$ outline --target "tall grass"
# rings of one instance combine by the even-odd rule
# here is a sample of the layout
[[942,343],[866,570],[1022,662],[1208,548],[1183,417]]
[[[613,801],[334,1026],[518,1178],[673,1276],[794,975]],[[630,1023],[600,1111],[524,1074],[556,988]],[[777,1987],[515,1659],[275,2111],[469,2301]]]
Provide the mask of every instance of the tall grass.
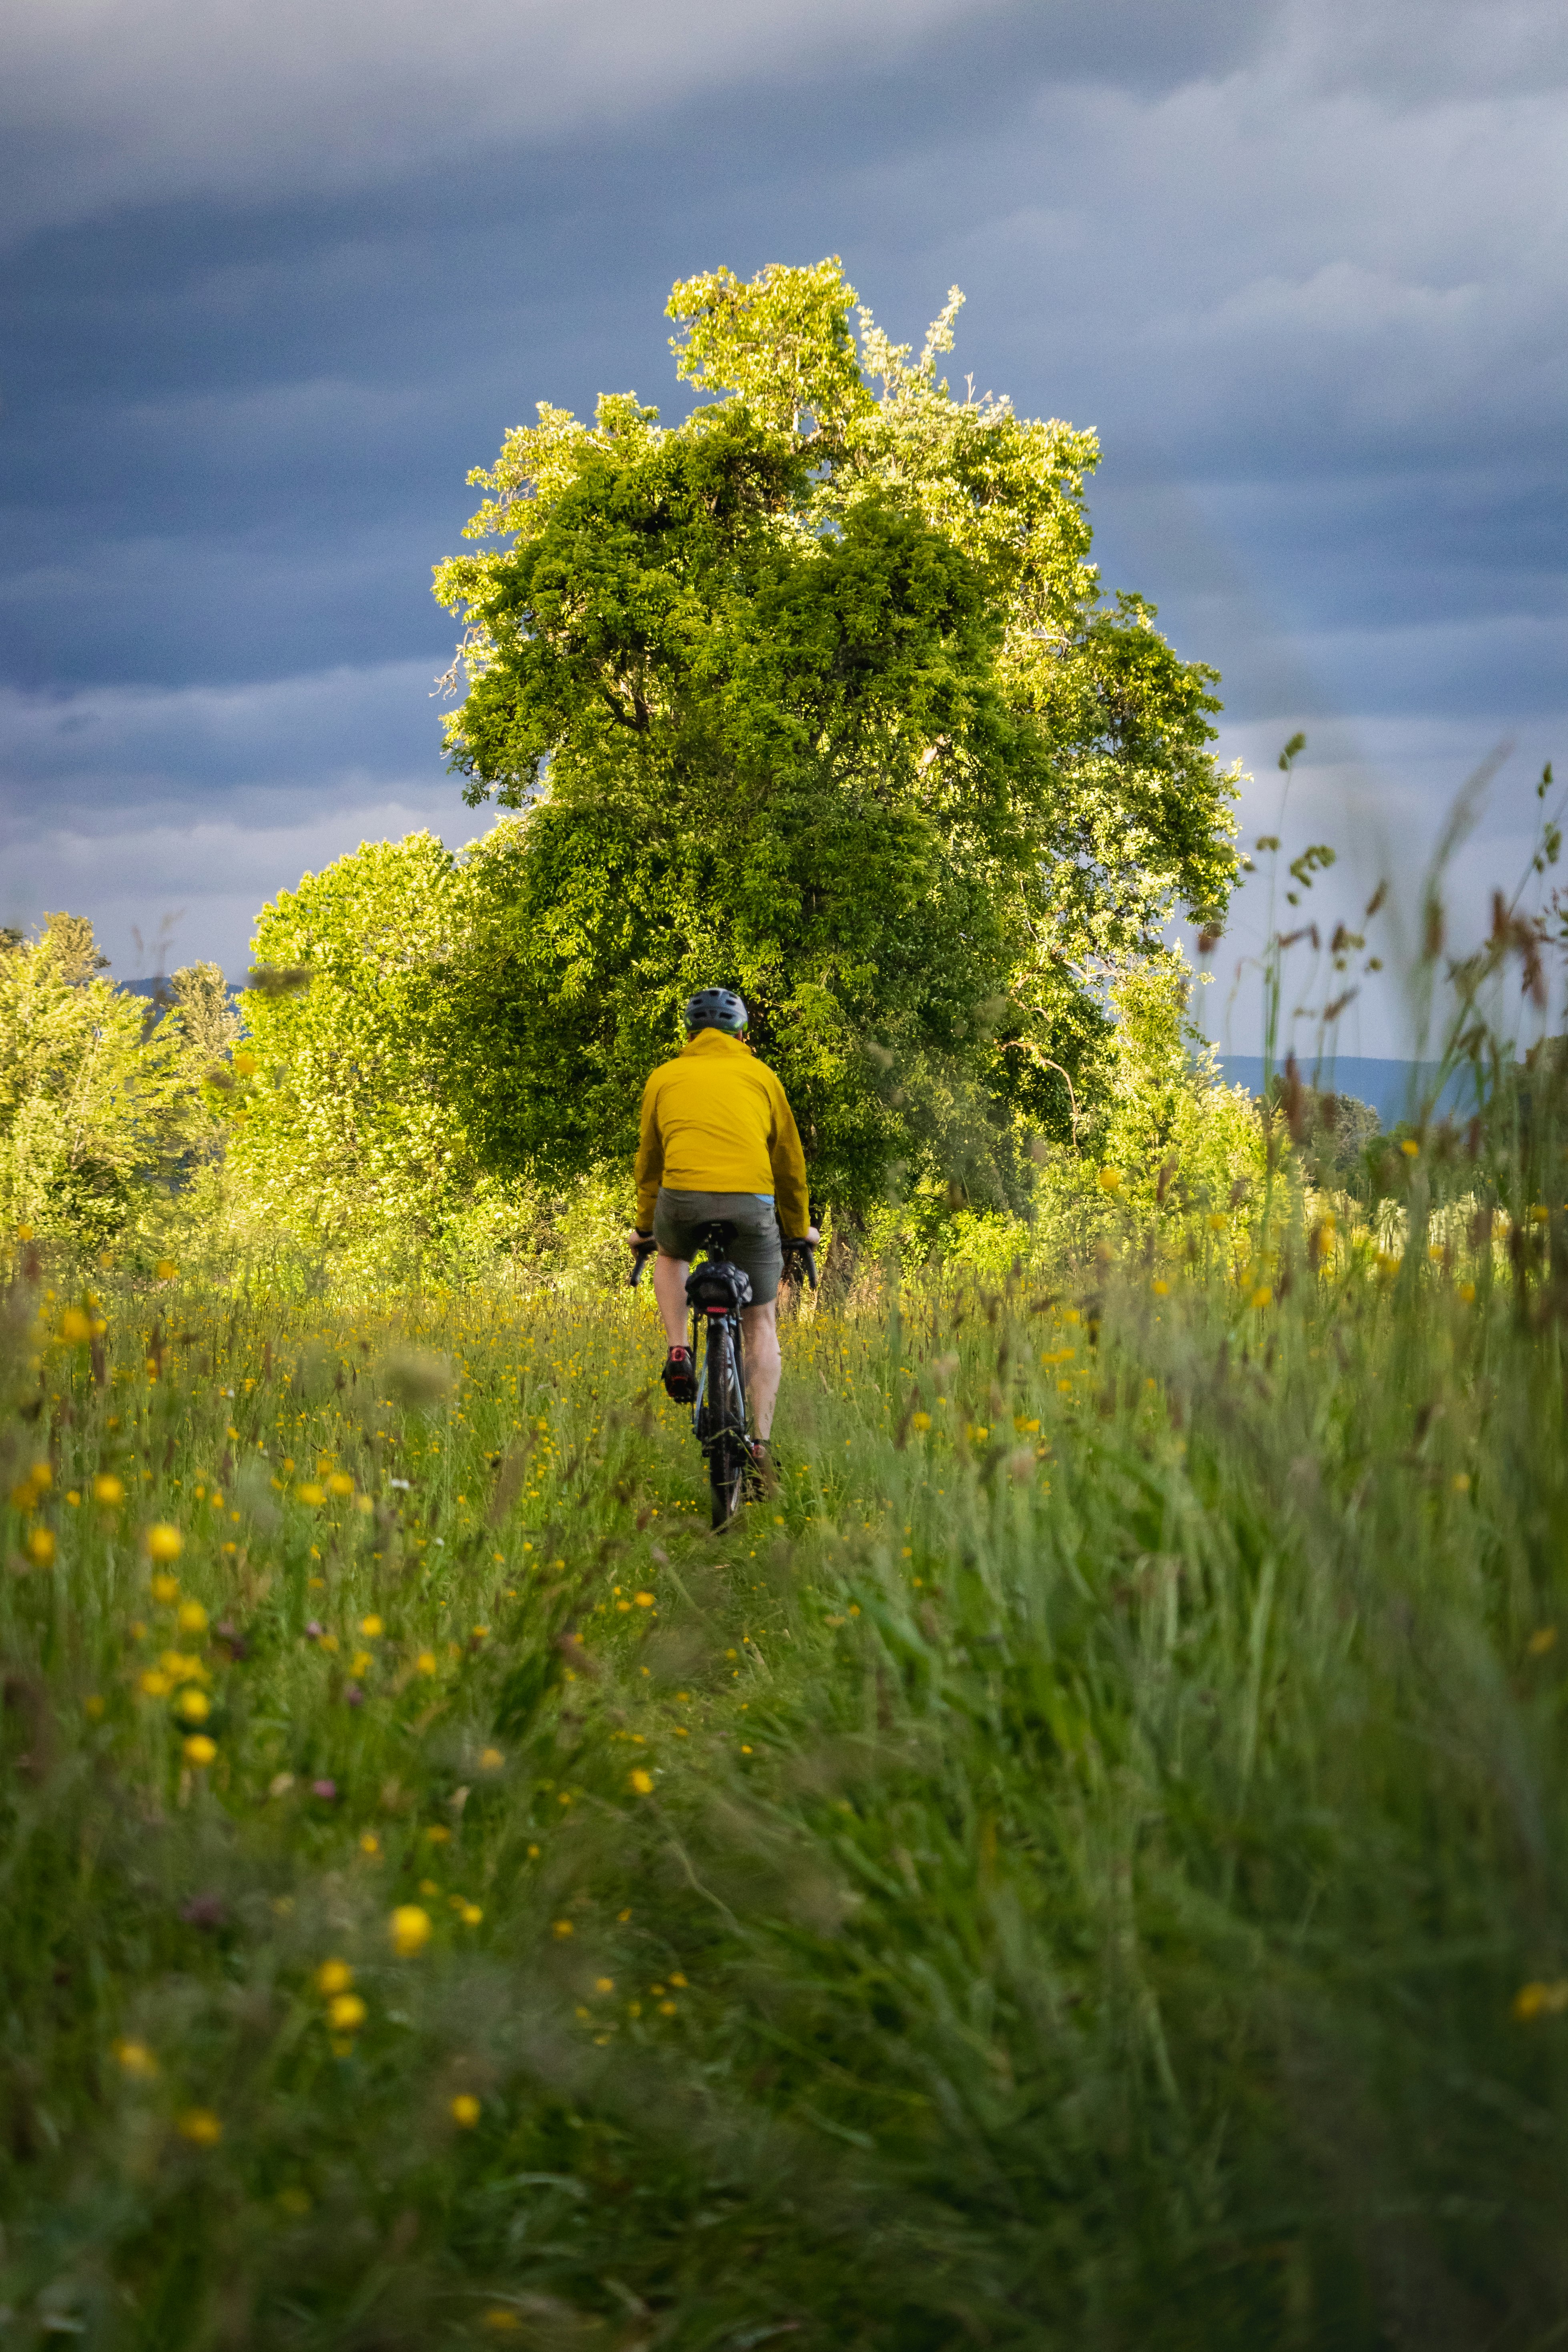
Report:
[[775,2340],[828,2347],[1546,2347],[1568,2336],[1568,2258],[1561,2221],[1568,2081],[1563,1331],[1548,1242],[1429,1244],[1419,1215],[1399,1265],[1301,1226],[1294,1212],[1250,1263],[1205,1225],[1158,1265],[1130,1244],[1056,1284],[918,1289],[788,1328],[780,1492],[715,1540],[684,1421],[651,1386],[654,1337],[641,1303],[459,1298],[394,1314],[103,1281],[93,1305],[24,1251],[13,1290],[4,1583],[4,2097],[0,2299],[17,2346],[66,2331],[101,2347],[751,2347]]

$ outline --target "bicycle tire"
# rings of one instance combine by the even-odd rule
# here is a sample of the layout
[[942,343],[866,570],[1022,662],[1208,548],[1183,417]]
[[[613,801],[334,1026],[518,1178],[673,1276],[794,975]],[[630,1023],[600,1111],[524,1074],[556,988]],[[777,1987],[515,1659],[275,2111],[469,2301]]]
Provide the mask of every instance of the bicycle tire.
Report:
[[738,1442],[727,1435],[715,1440],[709,1453],[712,1531],[722,1531],[738,1513],[744,1499],[745,1454]]
[[737,1344],[738,1335],[726,1321],[714,1320],[708,1325],[704,1357],[703,1411],[699,1432],[707,1455],[711,1496],[711,1525],[715,1532],[727,1526],[742,1504],[746,1460],[744,1379]]

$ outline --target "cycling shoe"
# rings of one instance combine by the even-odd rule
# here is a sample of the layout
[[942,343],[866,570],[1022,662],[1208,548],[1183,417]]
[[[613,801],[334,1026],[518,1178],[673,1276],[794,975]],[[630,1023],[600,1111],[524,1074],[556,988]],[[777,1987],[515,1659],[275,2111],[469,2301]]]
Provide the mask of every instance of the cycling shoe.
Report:
[[689,1349],[682,1347],[669,1349],[662,1372],[663,1384],[670,1400],[681,1403],[692,1402],[696,1396],[695,1369]]

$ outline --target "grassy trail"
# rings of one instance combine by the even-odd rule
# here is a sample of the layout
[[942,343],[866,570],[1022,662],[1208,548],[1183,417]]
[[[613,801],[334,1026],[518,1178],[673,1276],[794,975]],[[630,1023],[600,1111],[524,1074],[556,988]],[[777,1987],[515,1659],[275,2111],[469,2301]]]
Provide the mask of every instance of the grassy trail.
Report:
[[1568,1502],[1560,1325],[1516,1292],[1435,1265],[1377,1279],[1352,1265],[1254,1292],[1199,1268],[1170,1287],[1131,1271],[1079,1296],[909,1297],[898,1313],[798,1321],[786,1331],[783,1491],[715,1539],[685,1419],[649,1387],[657,1349],[641,1307],[467,1296],[391,1314],[102,1282],[96,1299],[25,1266],[13,1290],[1,1582],[4,2340],[125,2347],[528,2346],[735,2352],[774,2340],[824,2347],[1548,2346],[1568,2330],[1562,2195],[1568,2084],[1563,1611]]

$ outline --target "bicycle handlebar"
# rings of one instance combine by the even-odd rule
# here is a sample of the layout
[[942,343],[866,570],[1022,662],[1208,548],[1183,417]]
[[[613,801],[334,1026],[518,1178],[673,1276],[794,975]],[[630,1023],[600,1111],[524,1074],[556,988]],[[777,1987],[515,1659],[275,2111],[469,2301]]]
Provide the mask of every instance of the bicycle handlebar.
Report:
[[[817,1287],[817,1273],[814,1245],[803,1237],[784,1237],[783,1244],[786,1273],[792,1260],[799,1259],[803,1265],[806,1280],[814,1290]],[[628,1286],[636,1287],[639,1283],[647,1262],[656,1253],[657,1244],[651,1234],[646,1241],[638,1243],[634,1249],[632,1267],[627,1278]]]

